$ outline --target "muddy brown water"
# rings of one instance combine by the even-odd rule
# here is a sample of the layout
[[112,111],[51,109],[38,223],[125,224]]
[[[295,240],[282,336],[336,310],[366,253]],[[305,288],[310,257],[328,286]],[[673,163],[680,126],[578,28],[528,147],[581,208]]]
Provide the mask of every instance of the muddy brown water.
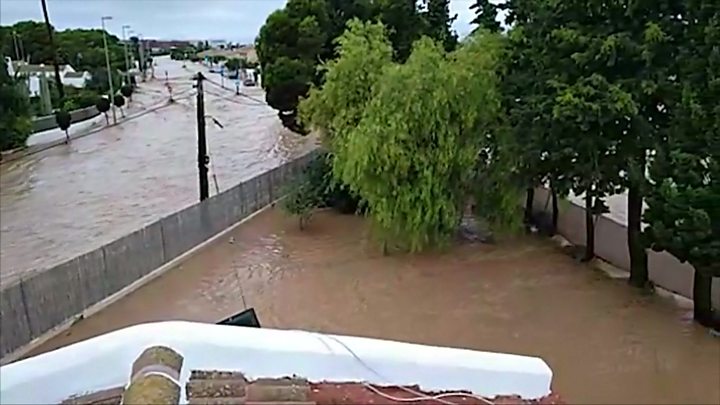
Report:
[[[0,284],[32,271],[40,271],[97,248],[196,202],[198,198],[196,112],[192,90],[191,71],[183,68],[181,63],[164,58],[156,69],[158,77],[168,69],[176,100],[175,104],[54,148],[0,165]],[[206,112],[223,124],[222,130],[207,119],[207,141],[211,159],[211,171],[215,173],[221,192],[246,179],[271,169],[313,146],[311,139],[293,134],[283,128],[274,110],[245,97],[235,96],[233,91],[220,89],[207,83]],[[142,83],[133,103],[152,104],[167,97],[164,81]],[[258,100],[265,99],[262,90],[256,88],[245,90]],[[216,193],[214,181],[211,177],[211,195]],[[217,75],[207,74],[217,81]]]
[[464,243],[444,253],[382,256],[366,236],[364,219],[325,212],[317,215],[305,231],[299,231],[296,221],[274,208],[255,217],[184,263],[92,317],[82,321],[33,352],[37,354],[122,327],[145,322],[176,319],[215,322],[252,305],[265,327],[302,329],[490,351],[507,352],[543,357],[554,371],[554,388],[569,403],[694,403],[720,403],[720,341],[690,321],[686,312],[659,297],[640,295],[619,281],[611,280],[562,254],[550,241],[528,237],[509,240],[493,246]]

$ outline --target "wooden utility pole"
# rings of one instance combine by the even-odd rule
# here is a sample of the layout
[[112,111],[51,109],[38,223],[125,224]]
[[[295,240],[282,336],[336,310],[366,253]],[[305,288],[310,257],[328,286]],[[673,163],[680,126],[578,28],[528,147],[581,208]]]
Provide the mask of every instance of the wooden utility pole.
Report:
[[197,114],[198,136],[198,159],[199,179],[200,201],[206,200],[209,196],[208,165],[209,161],[207,153],[205,116],[203,82],[204,78],[202,73],[198,73],[196,78],[197,80]]
[[46,0],[41,0],[42,7],[46,26],[48,34],[49,42],[52,52],[56,85],[57,87],[60,100],[64,100],[64,90],[61,79],[59,69],[57,54],[57,50],[54,44],[53,37],[52,26],[50,25],[46,2]]

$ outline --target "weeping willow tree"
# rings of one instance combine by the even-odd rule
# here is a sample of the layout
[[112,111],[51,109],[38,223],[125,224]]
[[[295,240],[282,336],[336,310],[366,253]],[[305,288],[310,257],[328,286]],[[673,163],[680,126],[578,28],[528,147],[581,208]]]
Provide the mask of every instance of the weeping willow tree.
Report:
[[[339,38],[338,59],[325,65],[326,80],[322,88],[313,89],[308,99],[301,104],[301,114],[311,126],[321,131],[332,154],[334,178],[362,197],[381,242],[406,250],[417,251],[445,244],[456,231],[466,204],[476,191],[478,178],[492,179],[493,190],[488,190],[488,203],[482,205],[485,212],[495,211],[493,217],[508,218],[502,212],[517,211],[517,199],[511,206],[506,202],[515,197],[512,185],[492,172],[508,169],[501,164],[498,131],[500,111],[497,66],[502,47],[498,37],[481,32],[468,39],[456,52],[446,53],[442,45],[426,38],[417,41],[407,62],[403,64],[392,63],[392,50],[382,25],[352,21],[344,35]],[[496,198],[498,193],[508,198]]]
[[302,122],[321,132],[326,145],[341,162],[345,159],[347,140],[350,133],[358,124],[372,95],[373,88],[378,81],[385,67],[392,63],[393,49],[388,39],[385,27],[379,23],[368,23],[355,19],[348,22],[346,32],[337,39],[337,50],[339,57],[322,65],[326,79],[322,88],[315,87],[310,90],[309,97],[300,103],[300,111]]

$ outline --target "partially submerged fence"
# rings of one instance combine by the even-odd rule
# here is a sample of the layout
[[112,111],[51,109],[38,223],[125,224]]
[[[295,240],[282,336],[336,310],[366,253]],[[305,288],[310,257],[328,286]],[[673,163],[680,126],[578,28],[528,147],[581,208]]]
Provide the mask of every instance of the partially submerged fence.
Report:
[[[33,118],[32,122],[33,128],[33,133],[44,131],[59,127],[53,114],[50,115]],[[88,107],[76,110],[70,112],[71,118],[71,123],[80,122],[99,115],[100,113],[95,106]]]
[[281,196],[283,187],[297,177],[318,152],[313,151],[210,198],[170,215],[97,249],[46,270],[29,274],[4,286],[0,292],[0,357],[5,357],[54,329],[81,315],[85,310],[119,292],[124,288],[148,275],[160,267],[266,206]]
[[[682,263],[669,253],[648,251],[648,267],[650,280],[656,285],[688,298],[692,299],[694,268],[686,263]],[[620,223],[606,215],[600,215],[597,219],[595,226],[595,252],[598,257],[624,270],[629,271],[630,261],[627,240],[627,225]],[[559,207],[558,232],[570,242],[576,245],[585,245],[585,208],[570,201],[565,200]],[[551,214],[550,193],[546,188],[537,188],[535,192],[534,211]],[[713,278],[713,306],[720,310],[720,278]]]

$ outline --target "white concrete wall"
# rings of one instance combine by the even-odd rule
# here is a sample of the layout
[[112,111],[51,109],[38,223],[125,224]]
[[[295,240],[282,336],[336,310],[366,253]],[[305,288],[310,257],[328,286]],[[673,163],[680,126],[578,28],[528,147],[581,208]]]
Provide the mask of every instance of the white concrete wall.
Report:
[[[303,331],[248,328],[185,322],[160,322],[129,327],[0,368],[0,395],[3,403],[18,404],[58,403],[72,395],[96,391],[127,384],[133,362],[146,348],[157,345],[170,347],[185,357],[180,382],[184,387],[192,370],[216,370],[241,371],[252,379],[264,377],[275,378],[296,375],[314,381],[367,382],[375,384],[408,385],[418,384],[423,390],[438,391],[469,390],[478,395],[488,396],[516,394],[528,399],[543,397],[551,392],[552,371],[542,358],[421,345],[365,338],[329,335]],[[183,393],[182,403],[188,403]]]
[[[595,229],[595,252],[598,257],[624,270],[629,271],[630,261],[627,240],[627,223],[619,222],[625,218],[625,213],[612,212],[600,216],[596,222]],[[666,252],[655,252],[648,249],[648,268],[650,280],[656,285],[690,299],[693,295],[693,285],[694,269],[690,264],[680,262],[677,258]],[[559,205],[558,232],[574,245],[585,245],[585,213],[582,201],[575,197],[568,200],[562,200]],[[550,194],[546,188],[536,188],[534,206],[534,211],[541,211],[551,214]],[[714,308],[720,309],[720,278],[713,278],[712,299]],[[611,206],[619,207],[623,201],[618,201],[619,195]]]

